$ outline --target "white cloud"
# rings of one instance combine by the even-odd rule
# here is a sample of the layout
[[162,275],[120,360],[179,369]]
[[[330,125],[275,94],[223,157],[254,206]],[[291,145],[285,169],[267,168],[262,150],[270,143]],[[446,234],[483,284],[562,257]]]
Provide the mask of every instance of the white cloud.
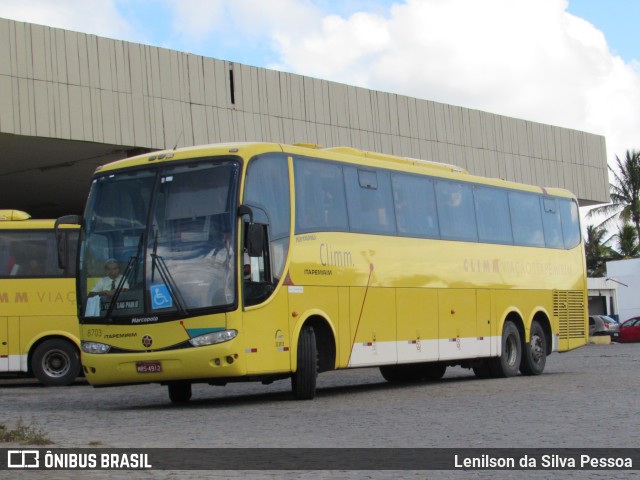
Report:
[[298,73],[492,112],[606,135],[609,155],[623,155],[627,149],[639,148],[640,116],[640,70],[611,53],[603,33],[584,20],[567,13],[565,0],[409,0],[392,6],[387,16],[362,12],[344,18],[334,15],[309,18],[305,29],[298,29],[294,36],[287,28],[276,28],[271,34],[280,53],[279,68]]
[[139,37],[135,33],[128,21],[121,16],[116,7],[114,0],[57,0],[53,1],[47,0],[1,0],[0,16],[15,20],[75,31],[122,40],[139,41]]
[[307,0],[212,0],[205,2],[198,0],[165,0],[165,4],[170,8],[174,15],[173,28],[186,48],[201,51],[206,48],[206,44],[216,43],[231,48],[255,49],[256,42],[265,42],[270,45],[277,36],[277,31],[284,29],[294,38],[305,33],[309,26],[309,19],[319,18],[321,14],[320,10]]

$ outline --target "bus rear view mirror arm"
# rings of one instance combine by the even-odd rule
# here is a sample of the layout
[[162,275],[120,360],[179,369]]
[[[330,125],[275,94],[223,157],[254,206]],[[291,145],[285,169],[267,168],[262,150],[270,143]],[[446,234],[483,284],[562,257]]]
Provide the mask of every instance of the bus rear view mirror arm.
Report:
[[66,250],[66,236],[59,233],[59,225],[80,225],[82,220],[81,215],[67,215],[57,218],[54,224],[54,232],[57,244],[58,260],[58,267],[61,269],[66,269],[67,265],[66,264],[67,259],[65,254]]

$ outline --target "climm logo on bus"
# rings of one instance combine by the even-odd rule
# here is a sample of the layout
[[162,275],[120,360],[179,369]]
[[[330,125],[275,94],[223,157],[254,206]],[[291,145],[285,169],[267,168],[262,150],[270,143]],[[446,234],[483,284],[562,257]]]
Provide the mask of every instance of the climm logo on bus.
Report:
[[13,303],[17,304],[30,303],[52,304],[50,303],[75,304],[75,292],[73,291],[64,292],[56,291],[38,291],[30,293],[28,292],[8,292],[0,292],[0,303]]

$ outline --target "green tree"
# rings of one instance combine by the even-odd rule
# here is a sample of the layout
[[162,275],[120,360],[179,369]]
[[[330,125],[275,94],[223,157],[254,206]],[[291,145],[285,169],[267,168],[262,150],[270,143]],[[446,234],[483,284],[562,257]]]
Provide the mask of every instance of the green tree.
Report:
[[587,228],[585,242],[585,249],[587,269],[588,276],[593,277],[603,277],[606,273],[606,261],[615,258],[619,258],[615,251],[609,247],[605,245],[605,241],[606,229],[600,225],[596,226],[590,224]]
[[640,243],[640,152],[628,150],[623,161],[616,155],[616,169],[609,166],[609,170],[614,180],[610,185],[610,193],[611,203],[595,208],[588,212],[587,217],[592,217],[596,215],[605,215],[605,220],[599,225],[605,227],[616,220],[620,220],[623,224],[632,223],[635,228],[636,238]]
[[615,239],[617,244],[616,246],[621,258],[634,258],[640,256],[640,249],[639,244],[634,227],[630,224],[625,224],[619,227],[619,231],[610,238]]

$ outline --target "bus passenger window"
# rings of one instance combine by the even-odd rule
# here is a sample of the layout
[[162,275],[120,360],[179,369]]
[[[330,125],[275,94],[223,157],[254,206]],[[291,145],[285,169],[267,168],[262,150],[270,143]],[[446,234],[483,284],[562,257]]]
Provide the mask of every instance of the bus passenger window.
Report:
[[557,206],[557,199],[543,198],[544,213],[543,214],[543,222],[545,241],[546,246],[550,248],[564,248],[564,243],[562,235],[562,229],[561,225],[560,212]]
[[296,233],[305,233],[315,231],[348,231],[343,175],[341,166],[329,163],[296,158],[294,163],[296,196]]
[[510,218],[509,213],[509,204],[506,190],[495,188],[477,186],[474,189],[474,195],[479,234],[479,240],[482,242],[512,244],[513,238]]
[[514,241],[516,245],[544,247],[545,246],[539,196],[527,193],[513,192],[509,193],[510,212],[513,229]]
[[438,214],[440,221],[440,228],[442,237],[455,240],[477,241],[478,236],[477,231],[475,213],[472,190],[470,185],[459,182],[441,181],[436,181],[436,194]]
[[558,201],[560,208],[564,246],[567,250],[573,248],[579,244],[581,237],[578,207],[574,201],[566,199],[559,199]]
[[437,237],[439,233],[433,181],[429,179],[416,176],[400,174],[392,174],[392,183],[395,211],[398,233],[401,235],[421,237]]
[[351,167],[344,167],[345,182],[347,194],[347,205],[351,230],[357,232],[379,234],[395,234],[395,219],[389,173],[382,171],[366,171]]
[[0,276],[21,277],[60,277],[65,276],[65,272],[58,267],[57,260],[57,249],[54,237],[47,232],[14,231],[16,232],[7,232],[0,235],[0,265],[3,265]]

